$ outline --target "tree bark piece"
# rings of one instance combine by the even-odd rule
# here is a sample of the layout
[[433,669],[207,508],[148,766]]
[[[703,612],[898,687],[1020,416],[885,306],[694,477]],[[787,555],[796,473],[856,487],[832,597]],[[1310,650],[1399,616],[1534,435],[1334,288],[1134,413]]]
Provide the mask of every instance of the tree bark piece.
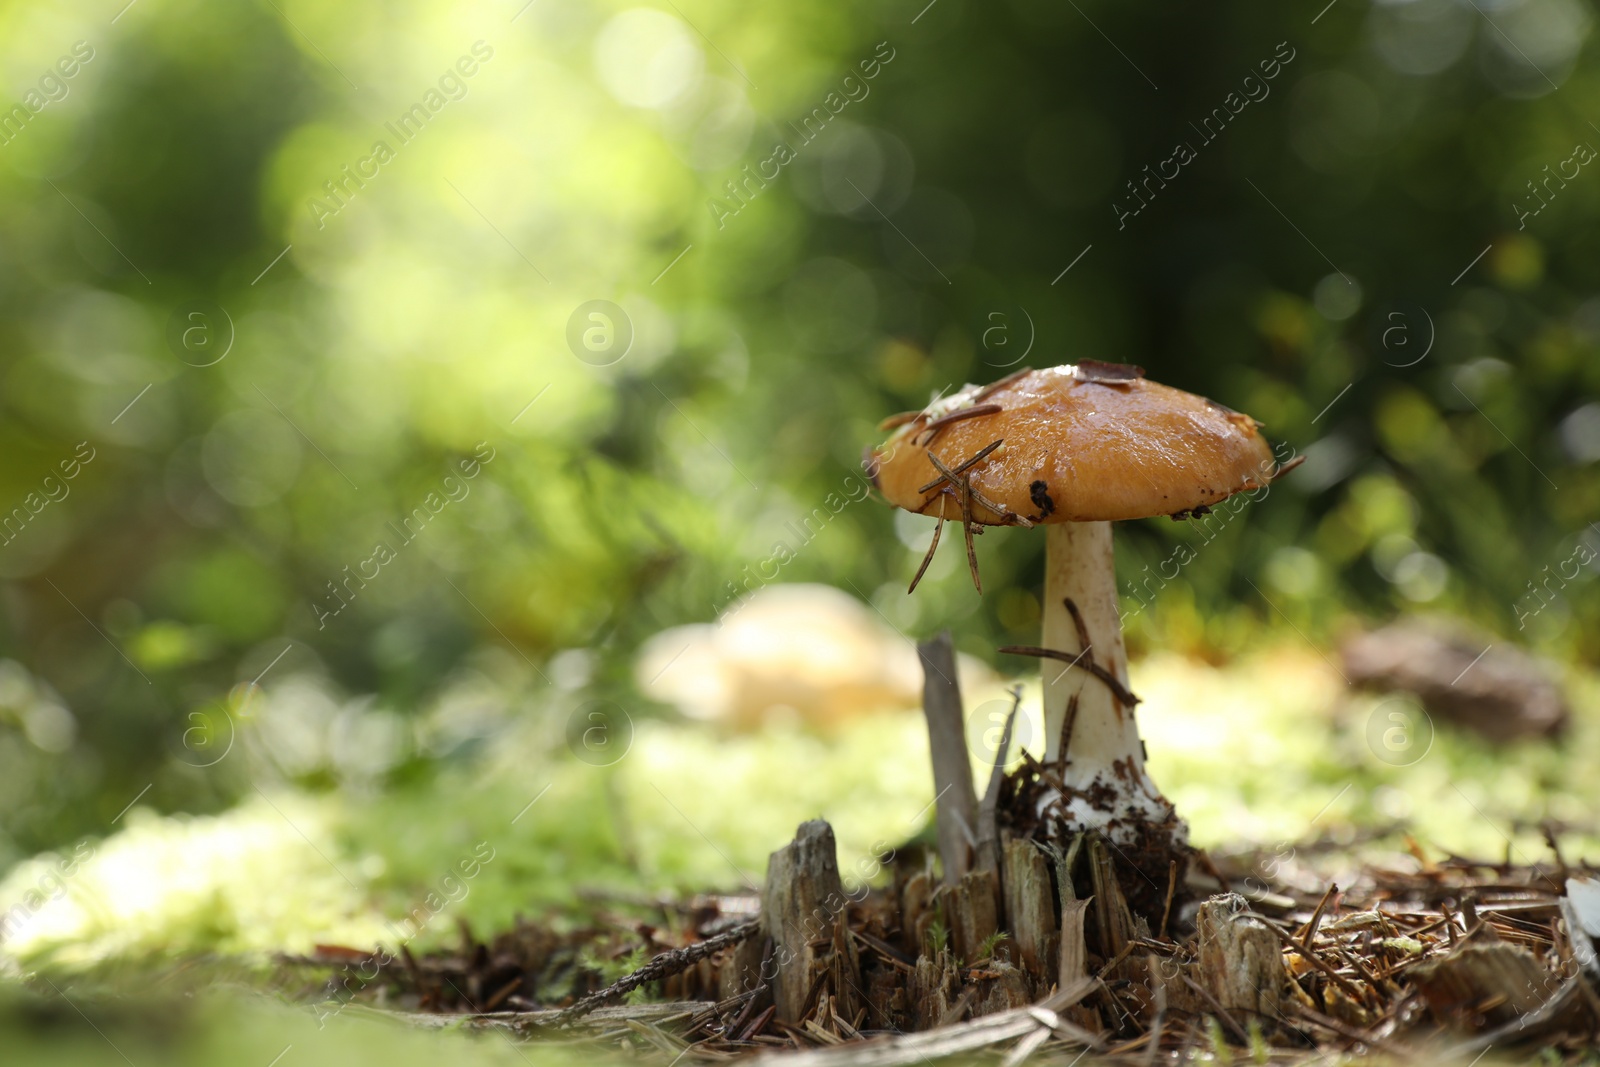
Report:
[[951,930],[954,951],[959,959],[968,965],[981,957],[983,943],[999,930],[998,901],[998,879],[993,871],[973,870],[964,875],[955,889],[947,895],[946,911]]
[[841,1013],[855,1013],[859,983],[859,962],[845,925],[847,901],[838,868],[836,842],[831,826],[821,819],[802,823],[793,842],[771,854],[763,894],[761,924],[774,943],[774,968],[773,989],[778,1021],[799,1025],[810,1006],[807,1002],[826,975],[830,992],[838,1001]]
[[925,677],[923,704],[928,729],[933,770],[939,847],[945,884],[953,888],[971,867],[976,822],[977,804],[965,735],[964,714],[951,636],[947,630],[917,646]]
[[[1061,902],[1061,928],[1059,938],[1058,977],[1057,984],[1059,989],[1072,989],[1092,982],[1089,970],[1089,957],[1085,929],[1085,920],[1092,903],[1089,899],[1069,899]],[[1090,1032],[1101,1030],[1101,1018],[1093,1007],[1080,1003],[1064,1009],[1066,1016],[1078,1026]]]
[[[723,953],[717,975],[719,997],[725,1001],[755,989],[764,982],[761,973],[767,939],[763,937],[748,937]],[[758,1004],[756,1010],[760,1010],[766,1004]]]
[[1267,1031],[1280,1017],[1281,997],[1288,979],[1279,939],[1262,920],[1248,914],[1248,904],[1242,896],[1233,893],[1216,895],[1201,904],[1196,919],[1198,941],[1197,981],[1210,992],[1222,1009],[1247,1025],[1253,1018]]
[[1027,1006],[1034,1002],[1029,977],[1025,972],[1003,961],[996,961],[984,969],[989,972],[978,980],[974,1016],[987,1016]]
[[1005,722],[983,796],[978,802],[975,865],[980,869],[994,870],[998,876],[1001,868],[1003,851],[998,821],[999,798],[1005,777],[1005,766],[1021,701],[1021,690],[1019,686],[1013,693],[1014,700]]
[[1101,954],[1109,961],[1121,956],[1130,939],[1135,935],[1133,919],[1116,873],[1112,855],[1105,841],[1097,833],[1088,836],[1088,851],[1089,870],[1093,892],[1094,910]]
[[964,1011],[959,997],[961,982],[958,968],[948,952],[943,950],[934,958],[921,956],[908,984],[912,1013],[919,1031],[945,1026],[959,1021]]
[[937,915],[932,903],[933,887],[927,874],[920,872],[908,878],[900,894],[900,922],[903,940],[900,947],[913,959],[930,951],[928,936]]
[[1077,983],[1088,979],[1088,953],[1085,931],[1085,920],[1091,901],[1084,899],[1064,900],[1061,907],[1061,932],[1058,983],[1061,988],[1068,988]]
[[1006,925],[1017,946],[1018,961],[1023,970],[1037,980],[1048,980],[1058,965],[1056,944],[1058,933],[1055,899],[1046,858],[1031,841],[1021,838],[1011,838],[1005,841],[1003,871]]

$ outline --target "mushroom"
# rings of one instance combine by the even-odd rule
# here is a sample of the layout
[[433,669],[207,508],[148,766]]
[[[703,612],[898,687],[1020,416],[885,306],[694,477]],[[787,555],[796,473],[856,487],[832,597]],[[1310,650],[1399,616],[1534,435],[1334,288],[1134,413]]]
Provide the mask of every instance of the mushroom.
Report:
[[1043,688],[1047,767],[1055,771],[1054,786],[1040,801],[1040,817],[1055,812],[1068,828],[1097,830],[1115,845],[1133,851],[1135,865],[1167,874],[1167,856],[1185,845],[1187,829],[1147,774],[1128,681],[1113,560],[1111,521],[1163,515],[1197,516],[1231,495],[1265,486],[1294,464],[1279,468],[1254,419],[1207,399],[1147,380],[1141,368],[1086,360],[1076,365],[1021,371],[985,387],[969,386],[923,410],[887,419],[881,428],[895,431],[872,456],[873,481],[890,504],[939,519],[921,579],[945,520],[962,521],[975,583],[981,592],[970,538],[985,525],[1047,525],[1042,647],[1001,650],[1046,657]]
[[[856,598],[829,585],[797,583],[768,585],[727,606],[714,623],[690,624],[661,631],[642,645],[634,670],[641,693],[676,705],[686,718],[716,722],[731,730],[751,730],[786,719],[823,733],[837,733],[864,716],[882,710],[915,707],[923,685],[917,656],[878,615]],[[964,692],[1002,694],[1000,679],[980,660],[961,656],[958,676]]]

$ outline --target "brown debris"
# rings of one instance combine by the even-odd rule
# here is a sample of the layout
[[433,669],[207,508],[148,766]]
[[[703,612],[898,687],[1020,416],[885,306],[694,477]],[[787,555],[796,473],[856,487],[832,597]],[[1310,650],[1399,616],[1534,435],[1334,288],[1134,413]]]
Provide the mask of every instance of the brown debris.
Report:
[[[974,501],[1000,517],[1005,524],[1029,527],[1035,525],[1031,519],[1011,512],[1003,506],[991,500],[972,486],[970,476],[964,472],[1004,441],[997,441],[954,469],[949,468],[930,448],[926,453],[931,463],[939,473],[944,485],[918,509],[924,511],[936,499],[945,494],[954,495],[960,508],[970,572],[975,586],[981,596],[982,589],[973,541],[974,533],[981,533],[981,526],[973,517],[973,505]],[[919,581],[937,543],[937,535],[917,577]],[[929,486],[936,486],[941,484],[937,480]]]
[[1102,681],[1125,707],[1132,708],[1141,702],[1116,676],[1094,662],[1091,648],[1087,645],[1082,652],[1075,654],[1034,646],[1004,646],[996,650],[1001,653],[1051,659],[1082,669]]
[[998,878],[994,870],[972,870],[963,875],[954,889],[949,892],[946,907],[954,950],[958,958],[968,964],[976,962],[986,954],[984,946],[999,929]]
[[[1302,843],[1293,878],[1278,854],[1205,857],[1193,873],[1172,825],[1107,810],[1110,837],[1067,825],[1061,812],[1063,760],[1043,765],[1025,754],[1016,770],[1003,775],[1003,749],[980,808],[974,792],[949,638],[923,644],[930,736],[934,744],[942,877],[925,847],[910,843],[894,851],[889,886],[844,889],[832,829],[820,820],[801,825],[794,841],[773,853],[758,911],[754,897],[598,898],[605,910],[590,928],[564,929],[521,921],[486,944],[462,924],[460,946],[419,955],[320,945],[314,957],[283,960],[335,975],[320,988],[320,1002],[356,1000],[403,1009],[412,1022],[457,1015],[465,1027],[595,1046],[620,1045],[677,1063],[784,1055],[784,1067],[913,1067],[946,1056],[992,1049],[1011,1067],[1035,1056],[1060,1061],[1089,1048],[1126,1067],[1185,1062],[1198,1046],[1219,1062],[1244,1060],[1222,1046],[1244,1045],[1255,1062],[1288,1065],[1376,1051],[1407,1062],[1539,1044],[1555,1063],[1571,1062],[1600,1035],[1600,956],[1566,887],[1588,885],[1589,870],[1561,853],[1556,825],[1546,827],[1555,864],[1531,866],[1428,854],[1414,842],[1406,871],[1368,867],[1341,888],[1305,875],[1328,841]],[[638,990],[667,1003],[616,1005],[606,1002]],[[647,910],[648,920],[609,913],[618,904]],[[1086,789],[1071,795],[1091,805],[1106,800]]]
[[1076,374],[1079,379],[1103,384],[1122,385],[1141,379],[1145,376],[1144,368],[1139,366],[1113,363],[1089,359],[1079,361],[1076,365]]
[[[962,476],[1003,444],[1003,439],[994,441],[952,469],[945,466],[930,449],[927,454],[941,476],[920,489],[918,493],[926,493],[937,489],[933,496],[924,501],[920,511],[925,511],[934,501],[947,494],[955,495],[962,509],[962,519],[970,569],[975,586],[981,595],[982,589],[972,539],[975,532],[981,533],[981,529],[971,517],[971,504],[973,499],[1018,525],[1031,526],[1032,522],[1024,517],[1011,514],[971,488],[970,479]],[[945,519],[939,517],[928,550],[908,589],[908,594],[914,591],[933,559]]]
[[1371,690],[1404,692],[1415,695],[1431,717],[1463,726],[1497,742],[1562,733],[1571,715],[1558,684],[1554,668],[1503,640],[1420,618],[1409,618],[1347,641],[1341,650],[1345,672],[1354,684]]
[[1005,900],[1005,925],[1016,947],[1017,961],[1022,968],[1041,982],[1055,975],[1058,965],[1060,935],[1057,910],[1052,906],[1049,866],[1042,851],[1030,840],[1012,837],[1006,840],[1003,850],[1002,877]]
[[[1282,918],[1265,916],[1238,895],[1218,895],[1172,917],[1172,939],[1152,937],[1119,885],[1118,853],[1087,834],[1056,855],[1014,835],[1003,842],[996,938],[960,914],[980,912],[993,872],[970,871],[956,890],[931,895],[926,859],[914,846],[896,853],[893,884],[849,902],[799,946],[812,952],[796,1018],[782,1019],[761,978],[783,970],[775,942],[752,936],[749,898],[651,904],[666,925],[624,920],[569,936],[524,923],[486,945],[464,932],[461,947],[404,958],[327,945],[296,965],[377,970],[386,1001],[407,1010],[467,1014],[466,1026],[548,1039],[557,1025],[566,1039],[633,1047],[666,1060],[705,1061],[782,1050],[797,1067],[854,1064],[917,1067],[946,1055],[992,1047],[1015,1064],[1037,1056],[1068,1062],[1083,1048],[1097,1048],[1127,1066],[1179,1061],[1183,1050],[1215,1048],[1214,1042],[1269,1048],[1274,1065],[1379,1051],[1407,1062],[1452,1056],[1464,1064],[1490,1045],[1508,1056],[1533,1044],[1575,1054],[1595,1040],[1596,989],[1581,960],[1594,958],[1587,933],[1572,927],[1553,869],[1449,858],[1415,874],[1369,868],[1350,886],[1306,890],[1271,878],[1262,856],[1218,856],[1217,874],[1257,895],[1267,889],[1289,901]],[[641,947],[656,953],[637,986],[676,1003],[605,1006],[578,1018],[573,1008],[539,1009],[554,982],[593,993],[600,982],[571,979],[579,953],[616,957]],[[809,824],[767,878],[792,887],[774,910],[812,899],[822,911],[838,873],[825,824]],[[993,946],[983,960],[961,955],[974,942]],[[933,929],[953,934],[954,946],[933,945]],[[1467,898],[1475,919],[1462,923]]]

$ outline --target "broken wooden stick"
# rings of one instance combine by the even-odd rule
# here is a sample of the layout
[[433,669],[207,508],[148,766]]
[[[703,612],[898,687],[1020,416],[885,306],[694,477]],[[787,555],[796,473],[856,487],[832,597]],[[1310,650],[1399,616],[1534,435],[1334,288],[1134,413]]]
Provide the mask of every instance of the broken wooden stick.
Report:
[[723,949],[744,941],[759,931],[761,924],[759,920],[750,920],[714,937],[657,955],[645,965],[614,983],[562,1010],[549,1020],[548,1025],[565,1025],[591,1012],[649,982],[659,980],[681,972]]
[[1012,837],[1005,842],[1002,865],[1006,927],[1016,944],[1019,964],[1040,984],[1057,976],[1057,920],[1054,891],[1051,884],[1048,864],[1042,852],[1029,839]]
[[809,1012],[813,999],[826,981],[842,1012],[852,1014],[857,1010],[856,991],[859,985],[859,960],[848,934],[847,915],[848,901],[839,871],[835,838],[830,825],[819,819],[801,824],[794,841],[771,854],[762,899],[761,927],[774,943],[771,980],[778,1021],[799,1025]]
[[1005,774],[1005,766],[1022,697],[1021,686],[1013,690],[1013,705],[1007,716],[995,755],[986,789],[977,809],[976,850],[975,865],[980,869],[998,872],[1000,868],[1000,840],[998,822],[999,797]]
[[1265,922],[1251,914],[1244,897],[1231,893],[1213,896],[1200,905],[1196,918],[1198,937],[1198,981],[1227,1014],[1255,1021],[1268,1031],[1281,1016],[1280,1003],[1288,979],[1278,938]]
[[939,847],[945,884],[953,888],[971,867],[977,804],[965,736],[964,716],[951,637],[947,630],[917,646],[924,673],[923,709],[929,733]]

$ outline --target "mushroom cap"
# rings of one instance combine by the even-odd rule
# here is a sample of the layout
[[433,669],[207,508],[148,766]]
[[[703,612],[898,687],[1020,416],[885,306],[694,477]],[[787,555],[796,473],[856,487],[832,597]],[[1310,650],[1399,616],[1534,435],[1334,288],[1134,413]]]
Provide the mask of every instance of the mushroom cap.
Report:
[[[951,471],[997,440],[1004,442],[962,475],[976,492],[1003,509],[1002,513],[973,500],[972,520],[989,525],[1117,520],[1187,513],[1270,483],[1280,471],[1256,420],[1208,399],[1143,378],[1141,368],[1083,360],[1080,364],[1022,371],[984,388],[970,385],[911,416],[894,416],[883,425],[897,427],[882,447],[869,451],[875,484],[893,506],[950,520],[962,518],[961,501],[948,482],[923,490],[941,476],[928,457],[930,448]],[[950,416],[992,407],[998,409],[939,423]]]

